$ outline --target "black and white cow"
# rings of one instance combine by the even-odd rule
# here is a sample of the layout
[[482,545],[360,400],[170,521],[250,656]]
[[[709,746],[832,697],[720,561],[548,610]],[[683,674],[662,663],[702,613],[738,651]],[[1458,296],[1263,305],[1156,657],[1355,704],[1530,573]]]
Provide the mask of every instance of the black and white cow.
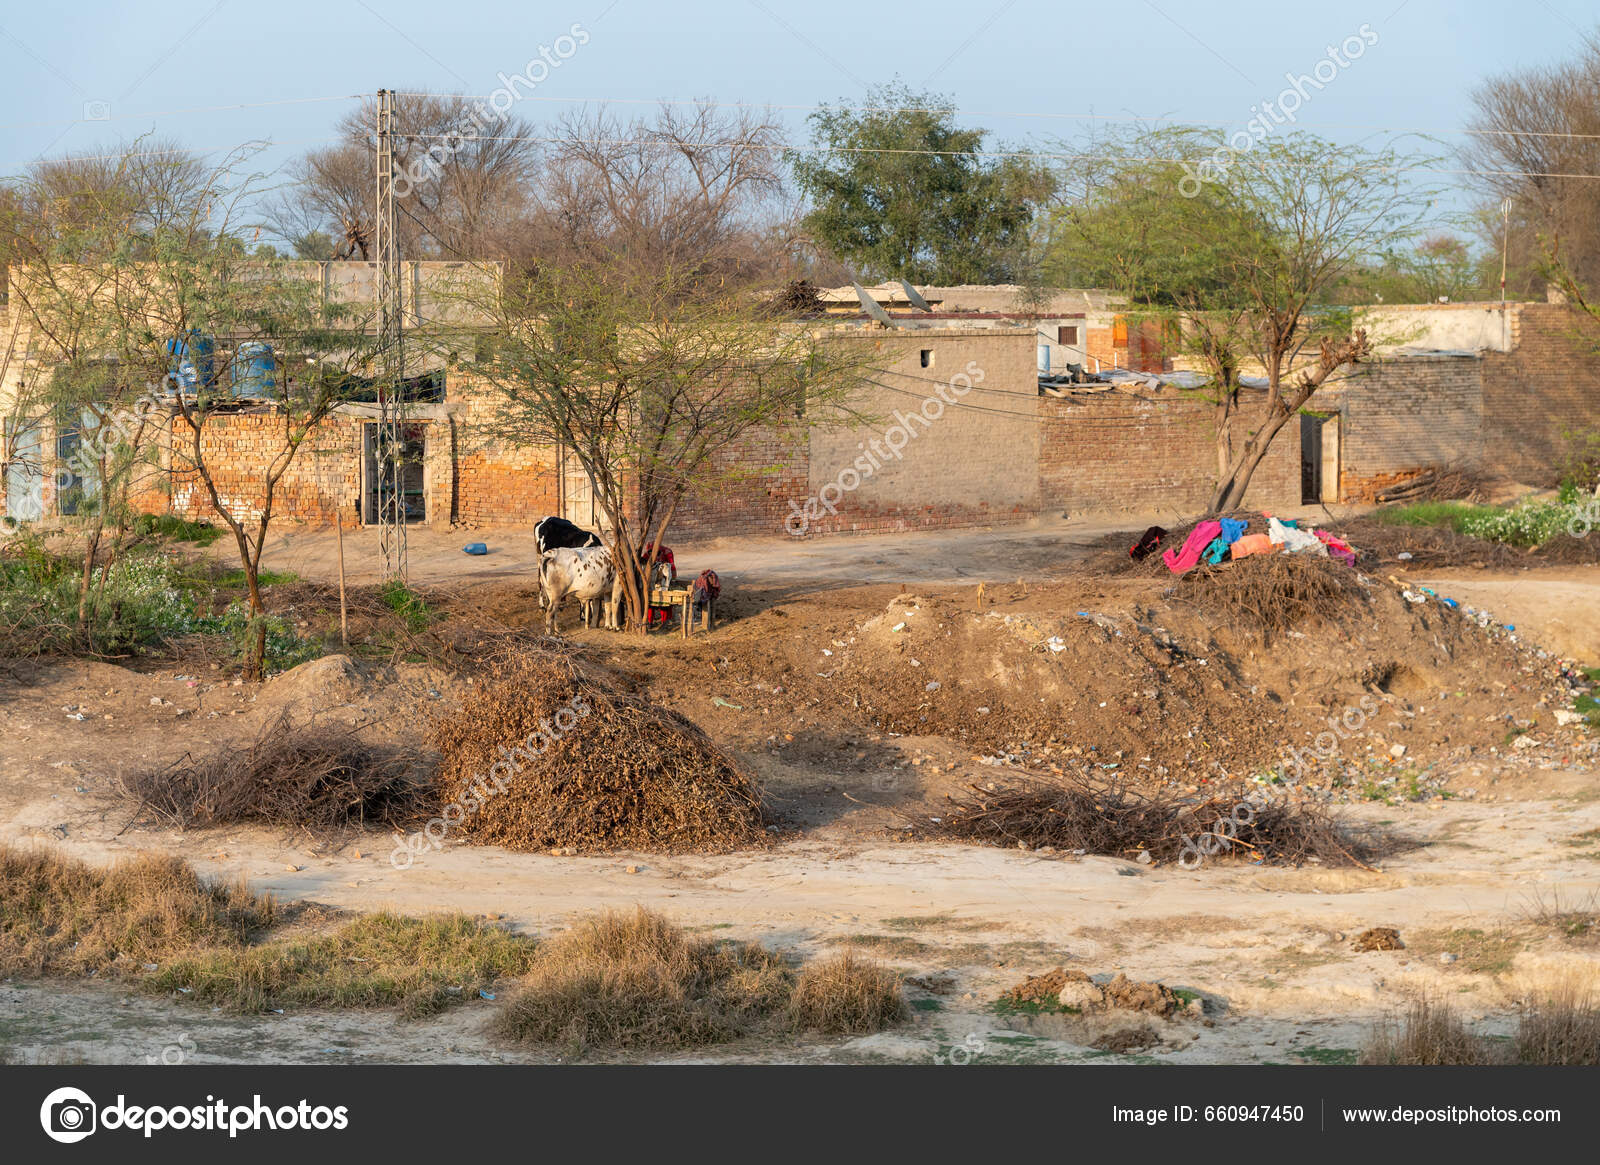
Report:
[[571,596],[579,601],[584,625],[589,627],[594,621],[594,607],[598,604],[604,613],[600,621],[607,629],[620,629],[619,609],[621,597],[621,585],[610,548],[601,545],[591,547],[559,548],[546,551],[541,555],[540,570],[541,597],[546,608],[546,632],[553,635],[559,633],[557,618],[559,607],[564,598]]
[[[539,521],[534,528],[536,546],[541,566],[546,552],[553,549],[591,547],[601,546],[602,542],[596,534],[558,516],[547,516]],[[544,589],[541,584],[539,595],[539,604],[542,609],[545,605]]]

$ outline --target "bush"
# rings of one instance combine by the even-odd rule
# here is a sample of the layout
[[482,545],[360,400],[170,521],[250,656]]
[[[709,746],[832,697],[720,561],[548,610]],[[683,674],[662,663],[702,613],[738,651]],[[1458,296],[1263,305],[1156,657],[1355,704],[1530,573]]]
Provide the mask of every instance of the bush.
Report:
[[133,521],[132,528],[134,534],[142,538],[163,537],[175,541],[195,543],[201,546],[209,546],[223,536],[223,529],[208,522],[193,521],[174,514],[147,514],[139,514]]
[[[266,628],[265,673],[270,674],[288,670],[320,655],[322,650],[320,643],[300,637],[286,618],[268,613],[258,617]],[[237,600],[229,604],[221,616],[205,620],[204,625],[195,629],[227,634],[241,658],[247,657],[252,647],[257,623],[245,602]]]
[[164,556],[147,554],[125,555],[109,568],[95,567],[90,580],[92,608],[85,640],[78,639],[78,597],[81,563],[48,553],[36,542],[23,542],[0,553],[0,651],[9,654],[39,654],[68,649],[76,642],[96,654],[123,654],[135,648],[206,628],[206,620],[197,614],[184,591],[176,563]]
[[1529,501],[1508,510],[1494,510],[1469,516],[1462,523],[1460,532],[1477,538],[1524,547],[1537,547],[1563,533],[1572,533],[1576,536],[1586,533],[1600,515],[1592,511],[1589,505],[1578,501],[1568,504],[1557,501]]
[[416,634],[424,630],[432,619],[432,614],[424,598],[399,578],[392,578],[383,584],[379,595],[386,606],[400,616],[411,633]]

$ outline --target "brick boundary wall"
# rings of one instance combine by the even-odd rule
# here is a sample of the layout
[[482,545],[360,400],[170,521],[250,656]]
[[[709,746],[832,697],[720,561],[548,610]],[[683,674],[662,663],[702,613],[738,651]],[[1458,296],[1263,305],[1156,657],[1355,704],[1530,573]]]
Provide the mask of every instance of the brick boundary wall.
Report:
[[1340,498],[1344,501],[1370,500],[1382,489],[1409,480],[1427,469],[1451,466],[1478,467],[1484,460],[1483,362],[1474,357],[1440,355],[1380,359],[1363,364],[1341,384],[1336,398],[1340,415]]
[[1583,434],[1600,433],[1600,324],[1580,310],[1559,304],[1515,304],[1511,317],[1511,352],[1483,351],[1484,464],[1491,470],[1534,486],[1555,486]]
[[[1214,407],[1210,402],[1166,388],[1157,394],[1111,391],[1039,397],[1041,503],[1046,512],[1063,511],[1070,515],[1163,512],[1193,514],[1206,508],[1216,483]],[[1246,504],[1253,507],[1299,506],[1301,493],[1299,425],[1292,419],[1278,434],[1247,489]],[[1240,421],[1248,421],[1261,398],[1258,394],[1245,394]]]

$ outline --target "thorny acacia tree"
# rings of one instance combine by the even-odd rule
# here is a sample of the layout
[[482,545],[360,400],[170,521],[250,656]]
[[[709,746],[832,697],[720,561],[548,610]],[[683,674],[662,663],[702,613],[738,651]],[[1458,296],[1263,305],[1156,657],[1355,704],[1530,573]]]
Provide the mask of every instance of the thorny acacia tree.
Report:
[[772,296],[672,267],[624,276],[622,265],[586,265],[507,273],[503,280],[462,280],[463,294],[479,296],[474,311],[489,333],[479,339],[480,357],[463,366],[492,390],[492,412],[481,428],[483,437],[512,445],[565,449],[590,478],[616,553],[630,627],[642,630],[647,608],[645,585],[652,559],[640,559],[645,545],[661,546],[679,505],[692,493],[703,497],[767,467],[741,463],[731,456],[743,439],[761,430],[798,436],[807,426],[854,416],[848,402],[865,374],[851,346],[828,342],[826,330],[785,318]]
[[[1180,194],[1181,162],[1209,155],[1222,141],[1206,131],[1158,130],[1139,134],[1112,155],[1112,166],[1067,213],[1071,227],[1060,232],[1055,269],[1068,279],[1123,291],[1137,310],[1171,324],[1186,349],[1201,360],[1212,379],[1204,391],[1217,413],[1218,480],[1209,505],[1214,513],[1237,508],[1274,438],[1330,378],[1370,355],[1372,342],[1347,313],[1324,308],[1329,291],[1353,267],[1393,250],[1416,233],[1428,211],[1432,192],[1415,188],[1403,174],[1410,159],[1394,150],[1366,151],[1298,133],[1255,145],[1189,198]],[[1246,362],[1261,369],[1267,385],[1257,404],[1239,390]]]
[[[62,261],[26,268],[21,279],[41,332],[53,338],[54,381],[74,407],[95,409],[102,495],[109,481],[122,481],[141,447],[163,437],[170,451],[172,485],[194,481],[234,538],[246,580],[251,621],[246,646],[246,674],[260,676],[266,646],[265,608],[259,588],[259,567],[279,485],[313,431],[350,392],[369,355],[364,321],[348,308],[323,302],[320,280],[284,261],[252,255],[247,246],[254,232],[237,214],[259,191],[256,179],[238,173],[253,151],[247,147],[230,155],[214,169],[189,169],[186,182],[142,188],[125,212],[114,217],[84,216]],[[267,464],[239,490],[220,483],[240,478],[216,432],[219,419],[248,411],[269,419]],[[248,342],[271,343],[281,362],[267,400],[236,400],[229,352]],[[218,351],[210,371],[198,360],[199,383],[183,388],[173,379],[174,344],[196,335],[211,338]],[[96,546],[92,539],[85,569],[92,569]]]
[[[128,265],[144,257],[150,238],[180,222],[204,185],[205,169],[199,161],[171,141],[146,138],[109,153],[39,160],[0,189],[0,256],[6,263],[12,312],[3,355],[6,367],[17,372],[6,405],[6,439],[0,460],[34,486],[30,518],[44,518],[46,470],[53,470],[56,514],[81,530],[83,551],[76,614],[78,636],[87,648],[108,577],[129,531],[129,493],[155,427],[140,404],[143,386],[130,366],[128,340],[113,308]],[[43,437],[53,427],[65,464],[45,455]]]

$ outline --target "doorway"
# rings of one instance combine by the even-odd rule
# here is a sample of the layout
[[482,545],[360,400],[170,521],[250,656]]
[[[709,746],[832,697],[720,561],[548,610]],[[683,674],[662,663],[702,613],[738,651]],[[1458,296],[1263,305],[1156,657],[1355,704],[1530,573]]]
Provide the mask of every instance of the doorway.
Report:
[[1300,418],[1301,456],[1301,503],[1307,505],[1336,502],[1339,498],[1339,450],[1340,418],[1338,414],[1323,416],[1302,414]]
[[[401,429],[401,439],[397,444],[387,437],[379,423],[364,424],[363,455],[363,522],[369,525],[378,524],[380,512],[391,512],[397,501],[407,524],[427,521],[426,498],[426,464],[427,426],[423,424],[404,425]],[[399,464],[399,490],[396,498],[396,460]]]

